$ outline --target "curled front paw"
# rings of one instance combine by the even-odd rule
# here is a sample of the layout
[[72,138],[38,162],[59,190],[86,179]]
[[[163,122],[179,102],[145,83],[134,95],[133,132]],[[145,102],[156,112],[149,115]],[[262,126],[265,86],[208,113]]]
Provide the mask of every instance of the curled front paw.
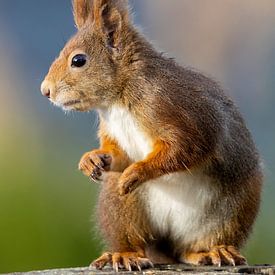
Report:
[[111,155],[106,152],[99,150],[93,150],[93,151],[85,153],[82,157],[80,161],[78,166],[80,171],[81,171],[92,180],[100,180],[100,178],[102,174],[102,172],[111,170],[110,169],[112,159]]
[[125,195],[134,191],[137,187],[148,179],[148,175],[147,175],[143,165],[137,163],[132,165],[125,170],[121,176],[119,180],[119,194],[121,195]]

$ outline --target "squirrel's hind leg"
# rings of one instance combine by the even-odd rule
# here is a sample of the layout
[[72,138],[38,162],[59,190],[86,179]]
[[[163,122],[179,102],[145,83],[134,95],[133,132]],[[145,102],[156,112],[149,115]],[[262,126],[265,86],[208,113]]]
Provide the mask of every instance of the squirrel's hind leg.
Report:
[[214,246],[210,251],[206,252],[186,252],[181,255],[180,260],[182,262],[194,265],[214,265],[218,266],[225,265],[233,265],[231,266],[240,265],[245,265],[247,264],[246,260],[234,246],[218,245],[220,246]]
[[153,266],[151,260],[146,257],[145,251],[150,238],[150,224],[146,216],[145,210],[139,198],[139,191],[137,190],[128,195],[124,196],[119,196],[118,180],[121,174],[120,173],[108,172],[104,176],[98,201],[97,216],[98,225],[102,235],[110,252],[105,253],[91,264],[92,268],[102,269],[105,265],[111,265],[116,272],[120,269],[133,270],[139,270]]

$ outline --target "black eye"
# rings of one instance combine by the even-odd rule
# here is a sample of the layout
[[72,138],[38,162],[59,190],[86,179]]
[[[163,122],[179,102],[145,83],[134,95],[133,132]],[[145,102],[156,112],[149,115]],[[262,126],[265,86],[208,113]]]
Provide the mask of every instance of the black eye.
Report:
[[78,67],[76,68],[82,67],[86,64],[87,60],[87,56],[84,54],[79,54],[75,55],[72,59],[72,61],[71,66],[74,67]]

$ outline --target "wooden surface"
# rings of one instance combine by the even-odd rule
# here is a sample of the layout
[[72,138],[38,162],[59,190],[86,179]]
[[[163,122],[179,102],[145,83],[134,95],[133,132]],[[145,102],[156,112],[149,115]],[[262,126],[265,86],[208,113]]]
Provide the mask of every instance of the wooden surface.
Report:
[[[185,274],[211,274],[209,275],[218,274],[266,274],[271,275],[275,274],[275,266],[269,265],[246,266],[230,267],[214,267],[210,266],[202,267],[196,267],[184,265],[160,265],[152,269],[143,270],[142,272],[133,271],[133,272],[124,271],[120,271],[119,274],[126,275],[142,274],[145,275],[162,275]],[[11,274],[24,275],[64,275],[92,275],[96,274],[103,275],[112,275],[117,274],[113,270],[109,268],[105,268],[103,271],[91,270],[87,268],[70,268],[66,269],[58,269],[52,270],[36,271],[21,273],[13,273]]]

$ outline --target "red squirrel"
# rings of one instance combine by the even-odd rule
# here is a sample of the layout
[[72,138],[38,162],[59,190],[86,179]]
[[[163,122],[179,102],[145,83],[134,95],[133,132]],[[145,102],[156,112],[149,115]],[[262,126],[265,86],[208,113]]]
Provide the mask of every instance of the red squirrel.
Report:
[[99,269],[110,263],[116,271],[122,268],[129,270],[147,268],[157,263],[184,263],[196,265],[246,265],[246,259],[238,252],[247,239],[258,212],[263,178],[259,155],[243,119],[234,103],[223,91],[218,83],[200,73],[181,66],[171,59],[158,52],[154,48],[133,25],[126,0],[73,0],[74,18],[78,31],[66,45],[52,65],[41,87],[42,94],[56,105],[64,109],[84,112],[93,109],[97,110],[100,119],[99,132],[100,148],[84,154],[79,163],[79,169],[87,176],[96,181],[101,181],[101,190],[98,203],[98,223],[109,250],[90,265]]

